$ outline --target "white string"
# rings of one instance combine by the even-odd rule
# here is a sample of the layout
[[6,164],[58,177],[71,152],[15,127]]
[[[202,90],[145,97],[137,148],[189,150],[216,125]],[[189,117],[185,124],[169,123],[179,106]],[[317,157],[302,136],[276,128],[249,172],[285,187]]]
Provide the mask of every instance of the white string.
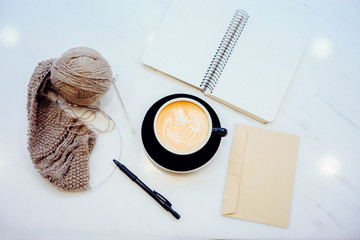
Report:
[[135,133],[135,131],[131,124],[128,113],[127,112],[126,108],[124,104],[120,95],[120,93],[115,83],[115,81],[119,80],[118,79],[118,75],[115,75],[114,79],[116,79],[112,82],[115,88],[120,101],[125,113],[129,126],[133,133],[134,135]]
[[[115,127],[118,133],[120,142],[120,149],[119,154],[117,160],[119,161],[121,160],[122,152],[122,146],[123,148],[121,133],[119,129],[117,124],[113,121],[115,125]],[[112,171],[107,178],[106,178],[101,182],[96,185],[91,187],[91,189],[97,188],[98,187],[107,181],[112,175],[115,171],[117,167],[117,166],[114,165],[114,167]],[[108,160],[112,162],[112,159],[110,159]]]
[[[116,90],[117,96],[118,96],[126,115],[129,126],[133,133],[135,134],[135,132],[130,123],[126,109],[124,105],[117,87],[116,86],[116,85],[113,80],[113,82],[112,82]],[[121,133],[119,128],[115,121],[113,119],[113,122],[118,133],[120,142],[120,149],[118,157],[116,160],[121,161],[122,151],[122,146],[123,148]],[[108,177],[98,184],[90,188],[93,189],[98,187],[107,181],[112,175],[115,171],[117,167],[115,165],[112,171],[109,175]],[[117,74],[115,77],[115,81],[117,80],[118,76]],[[112,159],[111,160],[112,162]]]
[[[124,105],[117,87],[116,86],[116,85],[113,80],[113,82],[112,82],[116,90],[118,96],[123,108],[129,124],[130,129],[132,130],[133,134],[135,134],[135,132],[130,123],[130,122],[126,109]],[[123,147],[121,133],[119,128],[115,121],[113,119],[114,124],[119,136],[120,144],[120,151],[117,159],[115,160],[121,161],[122,151],[122,145]],[[98,184],[90,188],[93,189],[98,187],[107,181],[112,175],[115,171],[117,167],[115,165],[112,171],[108,177]],[[115,79],[116,82],[118,76],[116,74]],[[111,160],[112,162],[112,159]]]

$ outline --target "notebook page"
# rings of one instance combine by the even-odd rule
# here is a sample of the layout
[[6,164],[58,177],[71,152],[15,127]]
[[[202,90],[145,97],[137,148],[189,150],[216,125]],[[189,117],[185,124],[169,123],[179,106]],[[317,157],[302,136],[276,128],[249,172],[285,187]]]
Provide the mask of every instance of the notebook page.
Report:
[[304,41],[301,39],[284,30],[280,30],[269,24],[263,19],[248,12],[250,17],[237,43],[213,92],[214,96],[241,109],[267,121],[273,121],[283,98],[291,80],[304,48]]
[[226,4],[219,4],[215,1],[203,1],[195,0],[191,1],[183,0],[178,1],[174,1],[155,34],[153,39],[144,55],[143,60],[145,64],[183,81],[196,87],[199,87],[220,42],[235,12],[236,8],[230,6]]

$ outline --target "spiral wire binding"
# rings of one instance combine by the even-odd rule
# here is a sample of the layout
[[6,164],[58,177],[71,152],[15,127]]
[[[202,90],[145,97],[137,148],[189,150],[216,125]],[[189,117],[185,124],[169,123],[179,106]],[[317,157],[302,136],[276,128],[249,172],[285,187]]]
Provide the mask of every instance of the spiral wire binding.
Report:
[[235,46],[248,19],[249,15],[244,11],[239,9],[235,13],[225,34],[219,46],[203,79],[200,86],[202,88],[202,92],[208,92],[212,93],[216,85]]

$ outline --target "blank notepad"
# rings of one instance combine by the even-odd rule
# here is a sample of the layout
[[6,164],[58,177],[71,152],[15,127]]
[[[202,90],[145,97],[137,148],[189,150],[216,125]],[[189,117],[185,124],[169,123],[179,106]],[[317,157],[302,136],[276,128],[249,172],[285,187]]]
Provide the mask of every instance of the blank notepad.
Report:
[[[211,81],[215,83],[210,94],[207,90],[207,95],[259,121],[265,123],[274,119],[299,61],[305,44],[303,40],[293,35],[290,29],[279,29],[267,23],[265,19],[241,8],[241,2],[216,1],[180,0],[173,2],[143,57],[144,64],[163,72],[195,87],[204,90],[203,82],[206,74],[213,64],[212,63],[217,51],[221,46],[223,38],[232,38],[230,46],[235,45],[233,49],[226,50],[227,60],[222,62],[223,67],[217,69]],[[227,32],[235,18],[240,23],[237,31],[241,33],[238,39]],[[235,14],[240,8],[248,17],[241,19]]]

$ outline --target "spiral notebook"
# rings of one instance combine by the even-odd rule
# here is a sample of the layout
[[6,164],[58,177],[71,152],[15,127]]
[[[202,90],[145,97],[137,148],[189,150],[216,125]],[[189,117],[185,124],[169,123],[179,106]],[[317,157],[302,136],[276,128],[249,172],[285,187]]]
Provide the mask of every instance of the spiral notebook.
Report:
[[194,1],[180,0],[173,2],[158,29],[155,33],[143,58],[143,63],[151,67],[198,88],[208,96],[233,108],[265,124],[274,119],[300,59],[305,45],[304,41],[293,34],[292,29],[278,29],[271,23],[254,12],[242,10],[240,2],[226,1]]

